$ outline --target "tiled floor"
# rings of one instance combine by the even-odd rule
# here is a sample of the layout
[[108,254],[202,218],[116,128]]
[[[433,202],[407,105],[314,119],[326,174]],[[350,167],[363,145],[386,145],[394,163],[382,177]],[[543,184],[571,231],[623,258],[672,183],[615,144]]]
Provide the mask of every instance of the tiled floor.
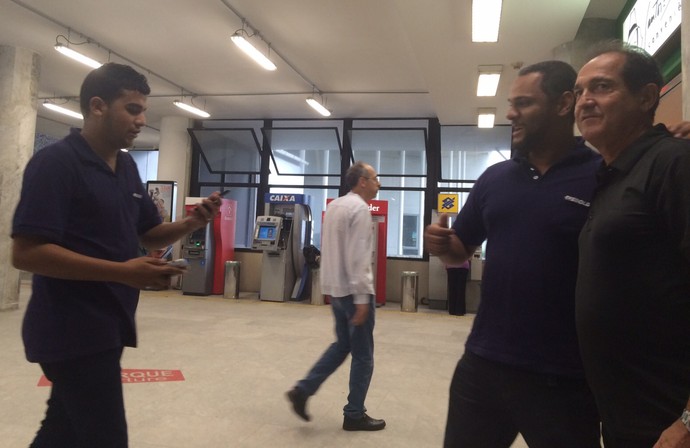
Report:
[[[314,416],[310,424],[299,420],[291,411],[284,394],[307,370],[332,340],[332,320],[329,307],[292,303],[261,302],[246,293],[238,300],[213,297],[201,298],[181,295],[180,291],[143,292],[138,314],[139,348],[125,350],[122,368],[181,370],[185,381],[130,384],[124,385],[131,448],[298,447],[388,447],[399,448],[441,447],[450,379],[472,322],[472,316],[455,317],[443,312],[420,307],[418,313],[401,313],[398,303],[377,309],[375,371],[367,401],[369,412],[373,417],[387,419],[387,429],[372,433],[346,432],[342,430],[342,407],[346,401],[348,365],[343,365],[308,402],[308,411]],[[21,320],[30,285],[22,284],[21,310],[0,314],[0,447],[27,447],[42,418],[49,388],[36,386],[41,375],[39,366],[25,362],[20,336]],[[520,438],[513,447],[527,447]]]

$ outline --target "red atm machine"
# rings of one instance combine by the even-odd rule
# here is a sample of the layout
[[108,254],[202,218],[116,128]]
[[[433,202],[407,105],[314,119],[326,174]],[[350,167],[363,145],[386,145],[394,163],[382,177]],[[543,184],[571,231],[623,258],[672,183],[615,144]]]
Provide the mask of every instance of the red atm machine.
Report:
[[[185,292],[185,280],[193,290],[190,294],[202,295],[215,294],[223,294],[225,270],[225,262],[234,260],[234,246],[237,204],[235,200],[222,198],[220,210],[213,221],[206,228],[207,238],[196,238],[200,241],[209,241],[211,247],[205,248],[200,247],[195,251],[200,253],[198,260],[189,258],[190,268],[183,279],[183,292]],[[193,198],[187,197],[185,201],[185,213],[190,213],[203,198]],[[207,277],[212,276],[210,292],[203,285],[207,283],[203,279],[190,278],[196,276]],[[194,269],[196,260],[198,262],[200,269]],[[183,256],[190,251],[186,251],[183,243]],[[192,243],[199,245],[198,240],[194,242],[190,241],[185,243]],[[198,288],[192,285],[199,285]]]
[[386,280],[387,226],[388,202],[384,200],[372,200],[368,202],[375,231],[374,246],[374,279],[377,305],[385,305],[386,301]]
[[[388,202],[384,200],[370,200],[368,204],[372,219],[372,224],[374,231],[374,252],[372,258],[376,304],[378,306],[383,306],[386,302],[386,280],[387,226]],[[327,205],[334,199],[328,198]],[[323,221],[324,211],[321,216]]]

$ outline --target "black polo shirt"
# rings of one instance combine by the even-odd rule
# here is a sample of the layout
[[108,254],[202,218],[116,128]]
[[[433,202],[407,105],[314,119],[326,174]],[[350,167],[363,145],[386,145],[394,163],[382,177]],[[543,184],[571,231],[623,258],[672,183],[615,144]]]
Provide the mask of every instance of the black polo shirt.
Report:
[[[12,235],[40,236],[56,244],[81,254],[113,261],[124,261],[138,256],[139,236],[161,222],[155,206],[146,193],[133,160],[129,154],[121,152],[118,156],[116,173],[112,171],[103,160],[92,151],[76,128],[66,138],[39,151],[29,162],[25,170],[21,196],[14,216]],[[34,362],[47,362],[63,360],[119,347],[137,345],[134,317],[139,295],[139,290],[117,283],[63,280],[34,274],[32,294],[27,307],[22,331],[27,359]]]
[[602,166],[598,174],[599,182],[586,223],[579,237],[580,257],[577,290],[577,327],[586,374],[598,402],[604,424],[620,433],[633,435],[665,428],[680,416],[690,393],[690,141],[673,138],[663,126],[657,126],[628,148],[608,166]]
[[465,348],[481,357],[531,371],[580,378],[584,377],[576,336],[574,300],[577,263],[577,237],[586,217],[590,199],[595,186],[595,172],[602,159],[579,140],[577,146],[542,176],[525,158],[518,158],[496,164],[488,168],[476,182],[453,227],[461,240],[467,245],[479,245],[486,239],[486,262],[482,282],[480,306]]

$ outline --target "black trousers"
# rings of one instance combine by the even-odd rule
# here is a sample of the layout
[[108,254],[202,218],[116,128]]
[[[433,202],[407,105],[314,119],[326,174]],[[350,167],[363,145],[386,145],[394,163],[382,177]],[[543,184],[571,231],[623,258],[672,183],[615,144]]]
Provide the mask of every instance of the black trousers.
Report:
[[464,268],[447,268],[447,286],[448,290],[447,294],[449,315],[464,315],[466,312],[466,283],[469,270]]
[[450,389],[450,397],[444,447],[449,448],[509,448],[520,432],[530,448],[600,448],[600,423],[594,399],[584,379],[580,380],[522,371],[503,364],[491,362],[466,351],[457,365]]
[[52,363],[41,363],[41,368],[48,379],[53,383],[45,417],[30,448],[127,448],[128,440],[122,386],[120,360],[123,349],[119,348],[85,357]]
[[603,426],[602,431],[603,440],[605,448],[649,448],[653,447],[660,437],[661,433],[647,437],[643,436],[627,439],[611,435],[607,430],[606,426]]

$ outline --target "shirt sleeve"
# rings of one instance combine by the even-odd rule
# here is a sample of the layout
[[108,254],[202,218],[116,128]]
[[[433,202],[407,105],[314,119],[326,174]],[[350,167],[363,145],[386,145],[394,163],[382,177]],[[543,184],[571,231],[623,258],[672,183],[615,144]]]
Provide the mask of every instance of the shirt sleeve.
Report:
[[346,269],[349,288],[352,292],[353,296],[353,300],[355,304],[364,304],[369,303],[372,289],[373,289],[373,277],[371,269],[372,255],[372,221],[368,209],[363,208],[354,214],[348,230],[350,243],[345,247],[346,255]]
[[61,243],[71,210],[71,199],[73,195],[75,178],[72,170],[66,165],[65,161],[47,151],[44,153],[40,152],[33,157],[26,166],[23,178],[21,194],[13,219],[12,236],[23,235],[40,236],[54,243]]
[[470,192],[467,201],[460,211],[452,227],[455,232],[464,244],[470,246],[478,246],[482,244],[486,238],[487,232],[484,223],[482,212],[483,190],[482,188],[483,184],[481,175],[477,182]]
[[690,148],[687,153],[678,157],[670,167],[668,176],[665,177],[665,181],[670,183],[662,189],[666,192],[661,199],[661,209],[668,229],[675,242],[687,260],[690,260],[690,176],[687,175],[690,171]]

